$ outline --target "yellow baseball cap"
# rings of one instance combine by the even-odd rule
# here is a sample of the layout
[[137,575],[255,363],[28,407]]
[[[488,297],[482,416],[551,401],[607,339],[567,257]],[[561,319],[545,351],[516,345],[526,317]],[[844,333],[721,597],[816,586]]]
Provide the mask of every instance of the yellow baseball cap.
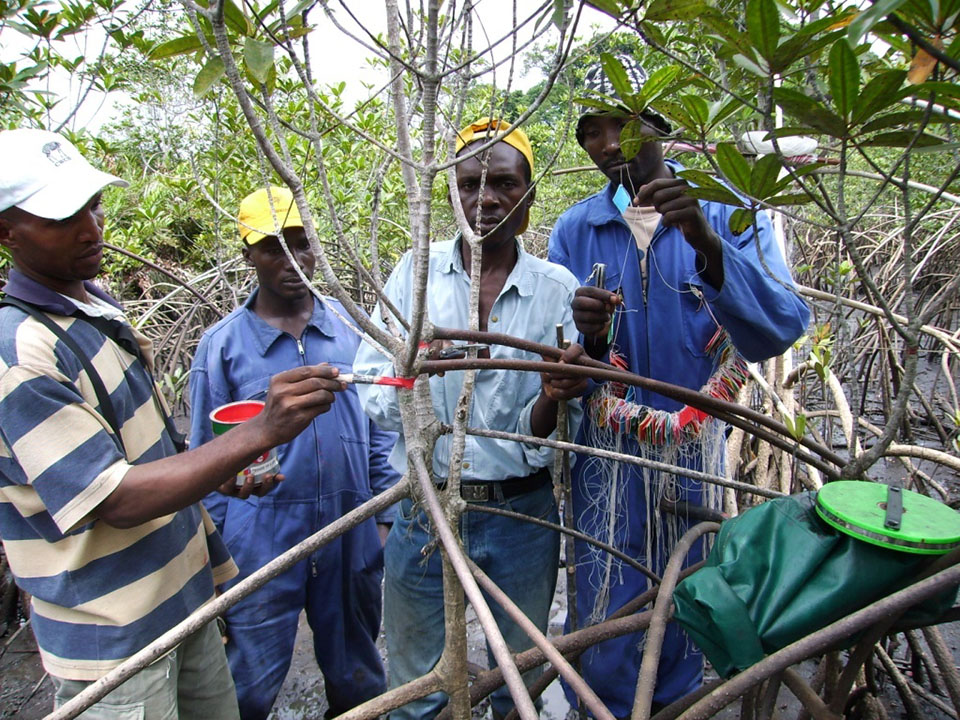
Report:
[[[290,227],[304,227],[291,191],[284,187],[270,186],[251,193],[241,201],[237,220],[240,237],[250,246],[269,236],[276,236],[278,223],[281,230]],[[273,208],[271,212],[271,200]]]
[[[514,128],[508,123],[500,119],[483,117],[461,129],[457,135],[455,143],[455,152],[459,152],[463,147],[477,140],[489,140],[495,137],[517,149],[525,158],[530,169],[531,177],[534,173],[534,161],[532,147],[526,133],[520,128]],[[529,221],[529,210],[528,210],[517,232],[522,233],[527,229]]]

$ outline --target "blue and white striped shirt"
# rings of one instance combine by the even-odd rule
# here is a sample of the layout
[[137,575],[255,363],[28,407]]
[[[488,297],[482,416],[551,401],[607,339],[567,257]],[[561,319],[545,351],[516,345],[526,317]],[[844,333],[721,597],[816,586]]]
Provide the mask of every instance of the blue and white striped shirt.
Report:
[[[127,455],[123,456],[112,438],[91,383],[78,358],[43,325],[15,307],[0,307],[0,536],[18,585],[32,595],[32,623],[46,670],[57,677],[79,680],[96,680],[214,597],[214,585],[234,576],[236,569],[205,510],[198,504],[129,529],[114,528],[92,516],[96,508],[117,487],[131,466],[174,455],[150,372],[140,361],[81,318],[82,312],[64,298],[13,269],[5,291],[12,296],[39,306],[74,339],[88,356],[111,396]],[[150,340],[133,331],[147,364],[153,363]],[[115,305],[112,299],[88,283],[87,291]]]

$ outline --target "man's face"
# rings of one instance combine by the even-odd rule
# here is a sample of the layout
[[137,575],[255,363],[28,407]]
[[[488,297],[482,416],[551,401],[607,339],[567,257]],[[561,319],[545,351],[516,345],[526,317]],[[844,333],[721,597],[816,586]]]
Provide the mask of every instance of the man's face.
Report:
[[[269,236],[250,246],[244,247],[243,254],[249,263],[255,268],[261,290],[288,301],[300,300],[311,293],[291,264],[277,237]],[[283,230],[283,234],[291,253],[307,278],[312,278],[315,268],[316,259],[303,227],[288,227]]]
[[14,207],[0,213],[0,243],[10,250],[16,265],[24,274],[49,288],[70,296],[82,281],[94,278],[99,272],[103,255],[104,212],[101,203],[101,193],[97,192],[76,214],[62,220],[53,220],[40,217]]
[[[663,165],[663,157],[660,143],[654,140],[643,143],[635,157],[627,163],[620,147],[620,132],[630,119],[624,115],[605,114],[585,117],[580,124],[583,140],[582,145],[594,163],[614,185],[621,184],[633,195],[645,184],[656,177]],[[658,136],[657,130],[643,121],[642,126],[643,135],[653,138]]]
[[[498,142],[486,153],[467,159],[457,166],[457,186],[461,203],[468,223],[475,232],[483,237],[483,246],[489,248],[513,240],[522,224],[528,208],[534,197],[532,192],[525,197],[529,188],[527,160],[517,149],[504,142]],[[483,170],[482,157],[489,160],[481,197],[480,192]],[[516,206],[517,210],[504,221]]]

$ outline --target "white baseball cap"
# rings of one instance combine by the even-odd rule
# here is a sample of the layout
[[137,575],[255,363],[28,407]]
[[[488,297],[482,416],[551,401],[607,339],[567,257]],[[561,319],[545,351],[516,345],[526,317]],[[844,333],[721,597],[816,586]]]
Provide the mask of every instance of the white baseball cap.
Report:
[[0,212],[14,206],[39,217],[57,220],[68,218],[80,210],[89,199],[107,185],[128,186],[127,182],[117,177],[94,168],[80,153],[74,145],[60,135],[49,131],[34,129],[14,129],[0,132]]

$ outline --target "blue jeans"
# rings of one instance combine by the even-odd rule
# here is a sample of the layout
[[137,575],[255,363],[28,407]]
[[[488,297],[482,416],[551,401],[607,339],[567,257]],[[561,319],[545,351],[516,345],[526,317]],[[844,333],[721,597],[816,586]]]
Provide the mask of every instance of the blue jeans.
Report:
[[[442,558],[436,549],[425,559],[420,550],[432,539],[426,512],[413,509],[411,499],[404,499],[385,547],[384,624],[388,650],[390,687],[397,687],[425,674],[435,666],[443,650],[445,633],[442,582]],[[528,523],[494,515],[465,512],[459,525],[465,552],[542,631],[546,632],[557,578],[560,540],[558,532]],[[507,499],[498,498],[481,504],[504,509],[556,523],[558,516],[551,486],[547,484],[538,490]],[[434,717],[447,703],[447,695],[437,692],[392,711],[390,720],[417,720]],[[499,606],[485,596],[511,652],[517,653],[532,647],[533,643]],[[493,693],[492,702],[495,712],[505,716],[514,705],[505,686]],[[528,685],[540,674],[538,669],[523,675]],[[488,646],[488,657],[492,667],[494,662]]]

